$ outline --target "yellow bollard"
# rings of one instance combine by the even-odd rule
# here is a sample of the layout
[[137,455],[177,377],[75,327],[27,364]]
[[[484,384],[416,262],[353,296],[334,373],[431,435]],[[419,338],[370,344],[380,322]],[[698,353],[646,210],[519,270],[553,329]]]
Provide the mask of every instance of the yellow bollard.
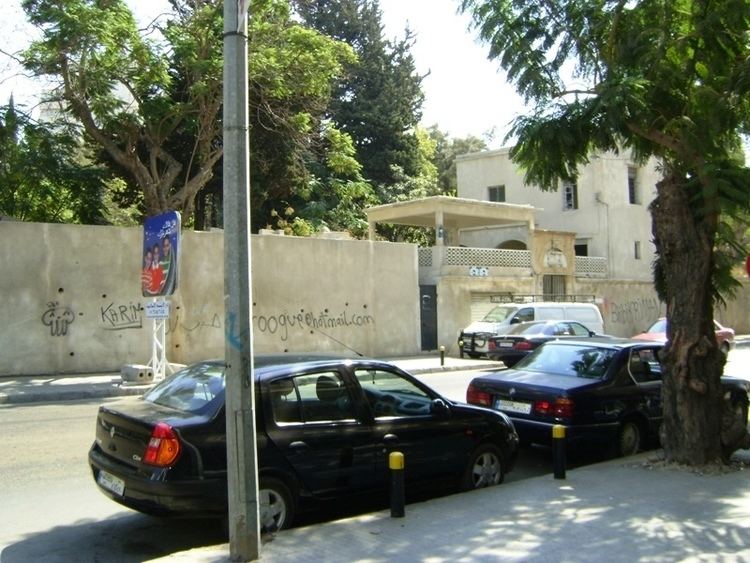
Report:
[[554,425],[552,430],[553,444],[553,461],[554,479],[565,479],[566,467],[566,428],[562,425]]
[[389,455],[389,468],[391,471],[391,517],[404,517],[405,513],[405,500],[404,477],[404,455],[400,452],[391,452]]

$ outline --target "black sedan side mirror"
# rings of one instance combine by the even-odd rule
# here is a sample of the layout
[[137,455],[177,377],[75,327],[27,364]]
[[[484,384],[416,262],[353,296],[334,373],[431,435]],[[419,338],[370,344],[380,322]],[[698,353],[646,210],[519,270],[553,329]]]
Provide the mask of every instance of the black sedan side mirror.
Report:
[[431,401],[430,412],[434,415],[443,417],[447,417],[450,413],[450,408],[444,400],[440,398],[436,398]]

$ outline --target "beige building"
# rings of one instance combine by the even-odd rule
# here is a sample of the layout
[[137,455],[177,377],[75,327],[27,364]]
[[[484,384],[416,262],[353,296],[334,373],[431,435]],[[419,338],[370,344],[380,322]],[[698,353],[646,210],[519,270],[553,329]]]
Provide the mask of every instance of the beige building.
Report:
[[[483,201],[531,205],[534,209],[535,228],[574,233],[574,248],[576,256],[600,257],[606,260],[606,277],[610,279],[650,281],[652,277],[651,268],[654,257],[654,247],[651,241],[651,219],[648,206],[655,196],[655,187],[660,177],[655,161],[651,160],[644,165],[637,164],[626,150],[618,154],[612,152],[594,154],[587,165],[581,167],[576,183],[561,183],[556,192],[546,192],[524,183],[523,172],[510,159],[508,148],[465,155],[457,157],[458,197]],[[462,230],[459,244],[469,247],[496,248],[528,248],[527,231],[482,226],[482,228]]]
[[380,206],[368,210],[371,238],[375,237],[375,225],[381,222],[434,228],[435,247],[418,249],[419,267],[422,349],[431,349],[441,344],[454,351],[459,332],[473,321],[481,319],[496,304],[509,301],[570,300],[595,302],[603,314],[606,332],[624,337],[640,332],[664,312],[654,290],[651,270],[654,257],[648,204],[654,197],[659,176],[654,162],[639,165],[627,154],[604,153],[592,156],[589,163],[580,169],[576,184],[562,185],[557,192],[545,192],[524,184],[523,175],[509,157],[509,149],[464,155],[457,159],[458,198],[434,197]]

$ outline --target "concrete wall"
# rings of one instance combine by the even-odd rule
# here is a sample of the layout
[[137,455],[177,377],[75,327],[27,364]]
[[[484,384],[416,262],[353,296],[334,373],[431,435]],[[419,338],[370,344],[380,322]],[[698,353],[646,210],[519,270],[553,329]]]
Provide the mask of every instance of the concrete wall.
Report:
[[[0,225],[0,309],[3,321],[0,327],[0,375],[118,371],[124,364],[147,363],[151,353],[152,321],[145,318],[143,306],[150,299],[141,297],[140,276],[142,229],[45,224],[2,221]],[[253,236],[254,348],[256,352],[311,351],[349,352],[347,347],[367,355],[393,356],[418,353],[420,345],[416,246],[365,241],[329,240],[275,236]],[[184,231],[181,240],[179,289],[171,299],[171,314],[167,325],[166,350],[169,362],[188,363],[202,358],[224,356],[225,322],[223,276],[223,233]]]
[[[616,336],[629,337],[644,331],[658,318],[665,315],[665,305],[659,300],[651,282],[574,278],[570,293],[580,295],[593,295],[604,319],[605,333]],[[458,354],[456,343],[460,331],[471,323],[471,294],[518,294],[541,294],[540,289],[533,278],[505,277],[472,278],[467,276],[453,276],[440,278],[437,287],[439,329],[438,344],[446,346],[448,354]],[[734,328],[737,334],[750,334],[750,283],[744,274],[740,276],[743,286],[726,306],[717,308],[715,318],[722,324]]]

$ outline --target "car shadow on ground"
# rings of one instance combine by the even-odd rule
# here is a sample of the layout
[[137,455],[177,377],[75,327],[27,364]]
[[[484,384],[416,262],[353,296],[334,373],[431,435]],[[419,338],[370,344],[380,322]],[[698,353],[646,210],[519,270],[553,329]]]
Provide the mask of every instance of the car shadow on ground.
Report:
[[29,534],[21,540],[5,546],[0,553],[0,563],[25,563],[30,561],[50,563],[77,561],[82,563],[106,561],[110,563],[131,563],[140,562],[199,547],[219,544],[228,541],[219,519],[162,519],[135,513],[128,513],[101,520],[82,520],[73,525],[55,527],[45,531]]

